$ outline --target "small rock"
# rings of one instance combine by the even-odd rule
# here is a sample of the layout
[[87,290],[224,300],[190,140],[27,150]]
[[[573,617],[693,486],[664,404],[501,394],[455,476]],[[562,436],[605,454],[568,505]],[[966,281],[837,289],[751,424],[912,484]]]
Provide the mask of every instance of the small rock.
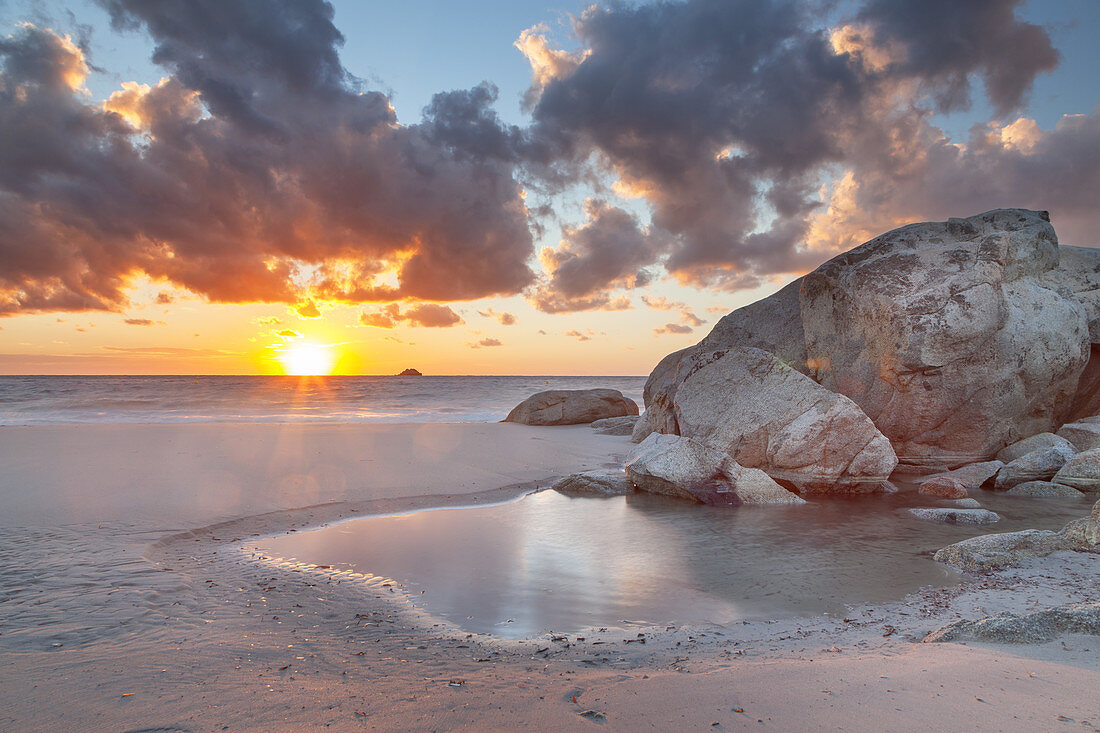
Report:
[[971,498],[964,498],[962,499],[958,499],[953,502],[955,506],[963,508],[981,508],[982,505],[975,499]]
[[977,641],[1000,643],[1044,643],[1066,633],[1100,635],[1100,602],[1069,604],[1023,615],[1003,613],[976,620],[962,620],[943,626],[925,637],[924,642]]
[[610,496],[633,494],[636,489],[624,471],[596,470],[570,475],[560,480],[551,487],[553,489],[567,495]]
[[1016,532],[983,535],[966,539],[943,548],[935,553],[934,559],[965,570],[982,571],[1007,566],[1029,558],[1045,556],[1057,551],[1074,549],[1071,544],[1060,532],[1030,529]]
[[1009,462],[998,472],[995,481],[995,488],[999,491],[1007,490],[1018,484],[1038,480],[1050,480],[1077,452],[1066,440],[1064,445],[1057,445],[1032,451]]
[[604,418],[639,414],[637,404],[624,396],[617,390],[600,388],[583,390],[551,390],[533,394],[514,408],[503,421],[535,425],[566,425],[588,423]]
[[959,483],[967,490],[975,490],[979,489],[997,474],[1004,465],[1002,461],[986,461],[984,462],[970,464],[948,471],[929,475],[920,480],[920,484],[945,478],[949,478]]
[[636,416],[627,416],[605,418],[595,421],[590,425],[597,433],[605,435],[622,436],[630,436],[639,418]]
[[1089,517],[1071,521],[1061,531],[1031,530],[978,536],[944,547],[935,553],[934,559],[965,570],[982,571],[1007,566],[1030,558],[1043,557],[1057,551],[1074,550],[1090,550],[1100,544],[1100,500],[1094,506]]
[[1094,493],[1100,491],[1100,449],[1093,449],[1073,456],[1057,471],[1051,480],[1057,483],[1072,487],[1082,492]]
[[984,509],[946,508],[923,508],[911,508],[907,510],[911,515],[921,520],[945,523],[966,524],[978,525],[996,523],[1002,518],[995,513]]
[[999,451],[995,458],[1007,464],[1027,454],[1038,450],[1056,447],[1068,448],[1075,453],[1076,449],[1070,441],[1063,437],[1047,432],[1043,432],[1024,439],[1007,446]]
[[918,490],[920,494],[949,499],[967,498],[967,486],[944,472],[925,479],[920,482]]
[[1032,497],[1073,497],[1080,498],[1083,493],[1071,487],[1047,481],[1029,481],[1017,485],[1007,491],[1005,495]]

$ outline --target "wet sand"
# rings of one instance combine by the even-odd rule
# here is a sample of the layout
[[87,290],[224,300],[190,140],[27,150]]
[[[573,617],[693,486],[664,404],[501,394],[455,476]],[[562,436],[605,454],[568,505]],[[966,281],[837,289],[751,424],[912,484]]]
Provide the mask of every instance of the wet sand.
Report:
[[380,426],[156,425],[0,429],[0,729],[173,730],[388,729],[586,729],[795,729],[1088,730],[1100,727],[1100,639],[1070,636],[1038,647],[918,643],[925,633],[947,622],[1004,610],[1030,610],[1068,601],[1100,600],[1100,555],[1061,553],[1010,572],[971,577],[959,586],[919,592],[894,603],[855,607],[846,616],[750,622],[734,628],[656,628],[630,635],[613,631],[507,640],[463,633],[422,611],[391,584],[367,583],[334,568],[277,567],[240,552],[247,540],[356,516],[499,501],[547,483],[555,475],[615,463],[628,448],[627,439],[593,435],[591,429],[485,425]]

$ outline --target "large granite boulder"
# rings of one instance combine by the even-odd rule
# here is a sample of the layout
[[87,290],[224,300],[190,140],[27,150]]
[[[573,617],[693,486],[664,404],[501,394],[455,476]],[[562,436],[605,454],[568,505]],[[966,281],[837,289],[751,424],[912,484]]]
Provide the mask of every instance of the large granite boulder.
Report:
[[945,222],[914,224],[891,231],[833,259],[805,277],[800,290],[800,306],[809,372],[821,385],[852,398],[889,439],[903,464],[944,469],[993,457],[1003,446],[1030,435],[1054,429],[1065,420],[1089,355],[1090,339],[1086,310],[1072,294],[1043,278],[1060,264],[1057,238],[1046,213],[1012,208]]
[[663,433],[679,434],[675,405],[676,392],[681,384],[695,372],[723,356],[731,348],[736,346],[759,348],[772,354],[795,369],[805,372],[805,342],[802,330],[799,300],[800,277],[772,295],[736,310],[723,317],[699,344],[670,354],[660,361],[648,378],[643,393],[649,430]]
[[650,435],[630,452],[625,467],[627,476],[638,489],[649,492],[668,495],[714,505],[767,504],[801,504],[805,501],[780,486],[761,470],[743,467],[722,452],[687,438],[658,433]]
[[1025,482],[1051,480],[1076,453],[1072,446],[1068,447],[1058,445],[1032,451],[1008,463],[997,473],[994,486],[996,490],[1003,491]]
[[615,389],[588,389],[584,390],[552,390],[536,393],[519,404],[505,417],[505,422],[514,422],[532,425],[565,425],[590,423],[600,419],[638,414],[638,405]]
[[879,491],[897,463],[889,442],[852,400],[826,389],[766,351],[749,347],[735,347],[689,376],[677,389],[672,403],[679,434],[729,455],[743,466],[761,469],[774,479],[796,486],[800,493],[866,493]]
[[[1100,249],[1093,247],[1085,247],[1060,245],[1058,266],[1044,274],[1044,283],[1065,295],[1072,297],[1080,302],[1085,310],[1090,336],[1091,343],[1100,345]],[[1088,414],[1097,414],[1099,410]]]
[[1100,492],[1100,449],[1094,449],[1077,454],[1065,462],[1053,476],[1052,481],[1065,485],[1086,493]]

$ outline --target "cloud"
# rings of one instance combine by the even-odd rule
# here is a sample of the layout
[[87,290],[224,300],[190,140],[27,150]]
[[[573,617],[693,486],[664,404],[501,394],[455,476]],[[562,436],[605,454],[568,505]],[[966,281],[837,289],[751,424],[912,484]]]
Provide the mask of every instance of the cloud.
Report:
[[277,331],[277,335],[286,338],[290,339],[295,338],[300,338],[302,334],[293,330],[288,329],[284,330]]
[[161,321],[155,321],[143,318],[129,318],[124,320],[124,323],[128,325],[141,326],[166,325]]
[[613,297],[611,291],[617,288],[629,289],[647,284],[652,276],[645,268],[654,264],[659,251],[659,236],[641,228],[633,215],[604,201],[590,198],[585,203],[586,223],[578,227],[564,227],[564,239],[557,248],[542,248],[539,258],[548,277],[535,291],[532,300],[536,307],[547,312],[558,312],[597,309],[621,309],[622,296]]
[[493,318],[503,325],[515,325],[517,322],[517,318],[513,314],[506,312],[497,312],[491,306],[485,311],[478,311],[479,315],[486,318]]
[[661,327],[653,328],[654,333],[659,335],[664,334],[689,334],[693,332],[693,328],[688,325],[673,323],[670,322]]
[[894,48],[882,72],[915,78],[930,89],[941,111],[968,107],[971,94],[971,76],[979,76],[992,103],[1002,115],[1019,105],[1037,75],[1055,68],[1059,58],[1045,29],[1018,19],[1014,13],[1024,0],[970,0],[966,2],[951,0],[924,0],[918,3],[896,2],[892,0],[871,0],[858,13],[857,20],[867,25],[878,45]]
[[402,317],[415,326],[432,327],[449,327],[464,323],[463,319],[449,307],[435,304],[419,304],[406,311]]
[[[1058,58],[1046,30],[1018,19],[1019,0],[915,3],[869,0],[836,26],[824,27],[822,5],[781,0],[692,0],[676,3],[592,5],[573,25],[581,50],[556,67],[544,36],[535,29],[520,39],[534,70],[530,96],[533,121],[528,148],[553,151],[555,170],[570,171],[575,182],[610,173],[617,193],[640,199],[651,209],[650,248],[634,247],[628,268],[600,276],[608,282],[642,263],[659,263],[684,284],[726,290],[753,288],[778,275],[804,272],[838,251],[899,222],[969,214],[999,206],[1023,205],[1052,210],[1064,239],[1097,229],[1100,213],[1082,202],[1083,192],[1095,191],[1095,165],[1066,166],[1070,150],[1094,160],[1092,131],[1098,112],[1043,132],[1028,122],[996,127],[993,144],[983,134],[957,146],[929,121],[933,113],[964,109],[982,89],[1001,116],[1022,103],[1037,75],[1053,69]],[[601,307],[607,290],[567,271],[536,292],[536,306],[551,311]],[[559,259],[588,265],[591,258],[564,245]],[[547,273],[556,273],[558,259],[544,256]],[[581,293],[564,292],[572,280]]]
[[[233,356],[234,352],[219,349],[174,347],[126,347],[104,346],[103,349],[110,352],[148,356],[178,357],[197,356]],[[79,354],[74,356],[104,356],[101,354]]]
[[165,78],[155,84],[126,84],[101,105],[79,90],[90,64],[84,51],[65,37],[29,24],[0,41],[0,170],[0,313],[124,308],[131,279],[140,274],[218,302],[389,301],[401,298],[463,300],[521,292],[535,277],[527,263],[534,250],[513,162],[486,155],[492,139],[510,134],[490,110],[495,93],[491,86],[440,95],[419,125],[399,125],[387,97],[350,76],[339,60],[342,36],[332,23],[333,8],[321,0],[274,4],[261,0],[186,3],[102,0],[116,27],[149,34]]
[[402,312],[400,305],[392,302],[380,311],[361,314],[359,320],[362,325],[384,328],[394,328],[400,321],[405,321],[412,326],[443,328],[455,326],[464,323],[460,315],[447,306],[424,303],[415,305]]
[[570,337],[582,342],[591,340],[595,333],[590,329],[585,332],[575,329],[564,332],[564,336]]
[[282,322],[280,318],[273,316],[268,317],[264,317],[258,318],[253,321],[255,324],[264,326],[271,325],[280,325]]
[[[493,110],[498,90],[488,83],[435,95],[416,124],[400,124],[387,96],[348,74],[339,57],[343,40],[329,2],[101,0],[116,27],[147,35],[164,78],[154,83],[124,83],[105,102],[94,102],[83,86],[93,62],[79,42],[31,24],[0,41],[0,313],[125,309],[132,284],[142,277],[214,302],[319,303],[456,302],[517,293],[548,313],[630,308],[630,292],[670,273],[681,284],[730,291],[756,287],[776,277],[806,271],[831,255],[902,221],[945,218],[1005,205],[1049,209],[1063,241],[1089,243],[1100,223],[1096,199],[1099,110],[1065,118],[1050,130],[1018,112],[1037,77],[1059,62],[1047,30],[1019,19],[1020,0],[837,3],[793,0],[723,0],[593,5],[572,21],[572,37],[559,49],[540,25],[526,30],[515,43],[531,63],[530,126],[506,125]],[[591,191],[582,222],[562,225],[562,242],[537,253],[531,231],[543,231],[551,197],[564,191]],[[948,140],[932,119],[988,100],[998,118],[975,128],[966,140]],[[404,319],[427,326],[451,317],[438,311]],[[363,317],[389,328],[399,321],[383,310]],[[615,206],[610,193],[635,201]]]
[[390,329],[396,327],[397,323],[394,317],[385,311],[371,313],[365,312],[360,314],[359,319],[360,324],[366,326]]
[[484,338],[477,342],[468,344],[469,347],[475,349],[485,347],[493,347],[502,346],[502,342],[495,338]]
[[653,309],[663,311],[679,311],[682,322],[693,327],[697,327],[705,324],[705,321],[697,317],[692,308],[685,303],[673,301],[662,296],[653,296],[643,295],[641,299],[644,304]]
[[322,314],[316,303],[312,301],[308,301],[295,307],[296,313],[302,318],[311,319],[320,318]]
[[174,300],[172,296],[168,293],[164,292],[159,292],[155,300],[156,303],[162,305],[171,304]]

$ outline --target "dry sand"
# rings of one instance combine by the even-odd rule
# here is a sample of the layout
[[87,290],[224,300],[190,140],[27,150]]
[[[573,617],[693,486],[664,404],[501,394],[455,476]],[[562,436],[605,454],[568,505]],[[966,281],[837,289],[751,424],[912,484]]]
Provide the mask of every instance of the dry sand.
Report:
[[925,633],[949,621],[1005,610],[1024,611],[1070,601],[1100,600],[1100,555],[1061,553],[1011,571],[975,577],[960,587],[922,591],[892,604],[853,608],[846,617],[758,622],[723,628],[658,628],[628,639],[621,631],[506,641],[462,633],[424,614],[396,589],[330,569],[270,565],[237,549],[249,538],[372,513],[499,501],[543,485],[566,472],[621,464],[628,439],[595,435],[588,427],[540,428],[506,424],[434,425],[204,425],[0,427],[0,730],[441,730],[582,729],[965,730],[1100,730],[1100,638],[1071,636],[1036,647],[918,643]]

